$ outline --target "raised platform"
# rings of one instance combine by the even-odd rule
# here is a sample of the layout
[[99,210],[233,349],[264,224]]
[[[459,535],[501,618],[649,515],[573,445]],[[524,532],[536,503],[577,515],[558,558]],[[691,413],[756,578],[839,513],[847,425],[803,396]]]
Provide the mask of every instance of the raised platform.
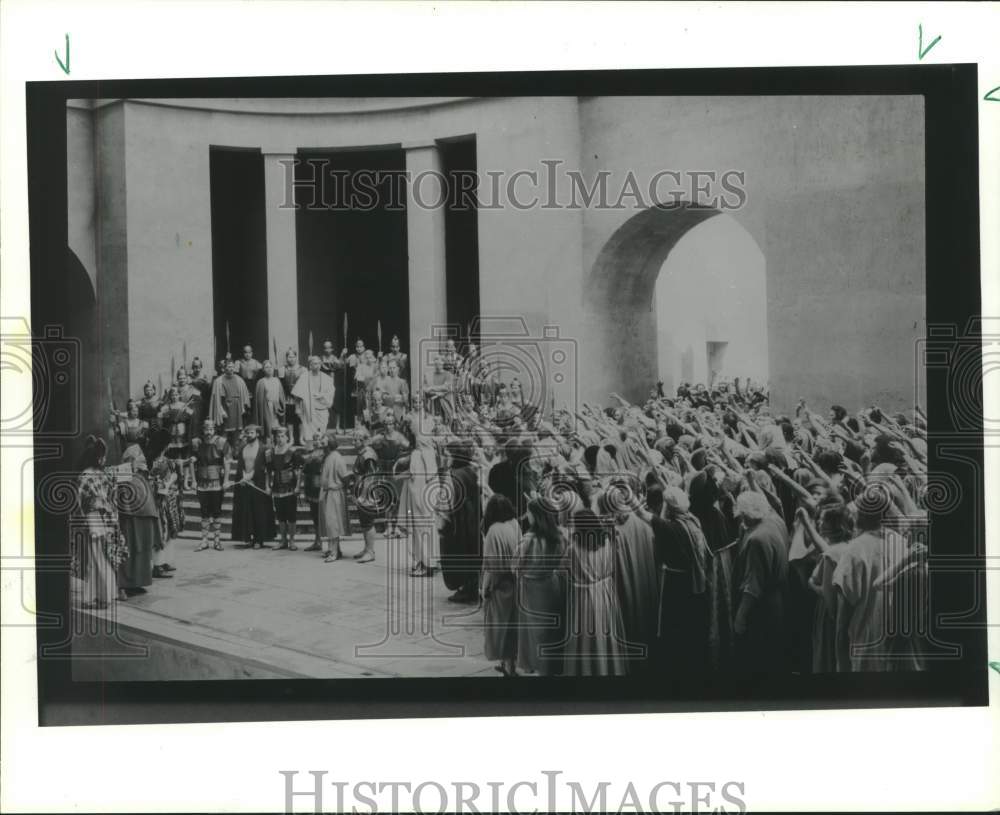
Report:
[[315,678],[469,676],[500,677],[483,657],[482,611],[475,606],[451,604],[441,578],[410,578],[405,540],[380,538],[376,544],[376,562],[358,565],[351,557],[363,546],[358,535],[344,539],[344,560],[327,565],[316,552],[239,549],[227,540],[224,551],[194,551],[197,541],[175,540],[171,559],[177,570],[172,579],[155,579],[144,595],[135,596],[104,613],[83,612],[74,648],[74,678],[99,681],[232,678],[311,677]]

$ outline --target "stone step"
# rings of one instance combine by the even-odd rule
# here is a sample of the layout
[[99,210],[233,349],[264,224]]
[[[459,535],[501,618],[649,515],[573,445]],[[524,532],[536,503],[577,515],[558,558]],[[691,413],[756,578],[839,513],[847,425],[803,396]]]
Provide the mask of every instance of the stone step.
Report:
[[[185,525],[180,537],[200,537],[200,509],[196,492],[182,492],[181,503],[185,513]],[[297,539],[306,536],[311,540],[314,533],[309,508],[300,501],[297,507]],[[338,449],[347,461],[349,467],[353,468],[357,453],[352,437],[348,435],[338,435]],[[231,529],[231,522],[233,507],[232,491],[228,490],[223,497],[221,526],[223,533],[228,534]],[[348,513],[352,523],[357,523],[358,516],[357,509],[353,502],[349,502]]]

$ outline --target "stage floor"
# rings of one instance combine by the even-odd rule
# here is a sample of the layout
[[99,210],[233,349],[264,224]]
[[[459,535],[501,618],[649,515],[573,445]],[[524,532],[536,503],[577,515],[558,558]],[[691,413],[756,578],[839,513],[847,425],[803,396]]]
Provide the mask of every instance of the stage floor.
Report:
[[193,551],[200,541],[184,537],[172,543],[173,579],[155,579],[146,592],[117,605],[116,618],[130,629],[200,649],[246,658],[261,669],[273,668],[277,674],[323,678],[367,677],[500,676],[483,656],[482,611],[474,605],[448,603],[449,593],[440,577],[411,579],[404,539],[377,539],[375,562],[357,565],[352,556],[363,547],[358,535],[342,539],[343,560],[325,565],[321,553],[272,549],[244,550],[224,540],[225,551]]

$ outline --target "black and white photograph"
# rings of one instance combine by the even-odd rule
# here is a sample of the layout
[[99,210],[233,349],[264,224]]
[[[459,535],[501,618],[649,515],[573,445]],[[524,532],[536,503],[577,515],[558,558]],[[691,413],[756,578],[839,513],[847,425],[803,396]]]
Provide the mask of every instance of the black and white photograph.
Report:
[[118,98],[74,98],[66,101],[67,343],[79,337],[80,421],[74,475],[40,482],[40,504],[69,497],[73,678],[83,681],[453,677],[529,682],[536,677],[704,678],[732,673],[752,677],[924,671],[943,651],[928,633],[928,516],[944,499],[928,466],[926,383],[915,362],[926,334],[925,101],[921,94],[866,95]]
[[4,811],[725,811],[988,806],[996,801],[995,619],[996,507],[997,238],[1000,65],[986,44],[997,14],[959,4],[820,5],[413,3],[38,4],[13,0],[2,9],[0,188],[3,563]]

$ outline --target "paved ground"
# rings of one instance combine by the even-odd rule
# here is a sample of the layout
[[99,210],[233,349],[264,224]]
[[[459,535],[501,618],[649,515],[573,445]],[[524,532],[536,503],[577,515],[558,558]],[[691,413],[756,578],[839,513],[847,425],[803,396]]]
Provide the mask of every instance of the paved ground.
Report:
[[351,556],[363,547],[359,535],[343,539],[344,560],[324,565],[320,553],[241,549],[224,540],[225,551],[196,551],[197,537],[176,539],[172,561],[177,570],[173,579],[155,579],[147,594],[130,598],[126,604],[131,626],[147,616],[151,627],[172,627],[174,637],[206,638],[236,644],[259,659],[310,676],[481,676],[500,677],[483,657],[482,612],[474,606],[450,604],[441,578],[410,578],[404,540],[380,537],[376,544],[376,562],[358,565]]

